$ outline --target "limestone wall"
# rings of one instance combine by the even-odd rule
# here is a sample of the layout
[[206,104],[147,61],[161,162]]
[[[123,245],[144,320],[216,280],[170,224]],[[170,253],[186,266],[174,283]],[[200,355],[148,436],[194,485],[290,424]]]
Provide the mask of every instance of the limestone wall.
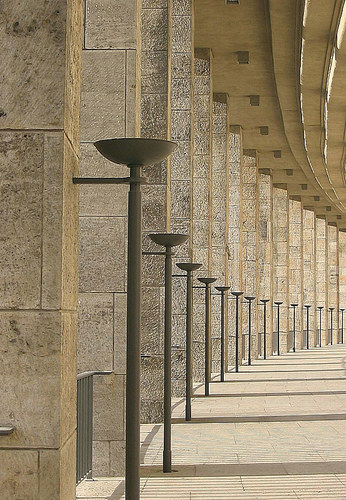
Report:
[[79,153],[79,114],[82,5],[79,0],[46,2],[36,0],[27,2],[24,9],[22,2],[6,2],[1,5],[1,34],[3,74],[0,84],[2,100],[0,118],[0,191],[1,203],[0,220],[1,244],[0,249],[1,273],[0,288],[1,388],[0,425],[14,425],[13,434],[0,437],[0,497],[6,499],[23,498],[44,499],[74,498],[75,487],[76,433],[76,349],[78,191],[71,178],[78,173]]

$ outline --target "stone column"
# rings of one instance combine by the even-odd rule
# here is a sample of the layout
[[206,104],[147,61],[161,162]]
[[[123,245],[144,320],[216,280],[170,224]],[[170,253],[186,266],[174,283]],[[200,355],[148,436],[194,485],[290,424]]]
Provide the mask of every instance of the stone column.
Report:
[[[316,320],[316,290],[315,286],[316,280],[316,265],[315,261],[316,257],[315,246],[315,216],[313,211],[305,209],[303,209],[303,285],[304,289],[303,298],[303,306],[307,304],[311,306],[309,314],[310,347],[315,346]],[[303,316],[303,329],[306,333],[307,315],[306,310],[304,307]],[[306,345],[306,339],[303,344]]]
[[[346,308],[346,232],[340,229],[339,234],[339,300],[340,308]],[[346,314],[344,311],[344,342],[346,342]],[[341,318],[340,320],[340,329],[341,327]]]
[[[171,105],[171,140],[178,144],[178,150],[171,155],[170,205],[171,209],[170,230],[176,233],[190,234],[190,240],[175,250],[176,255],[172,262],[190,261],[192,257],[192,233],[193,229],[192,218],[193,209],[192,205],[193,143],[193,38],[193,4],[192,0],[181,2],[181,0],[172,0],[172,25],[171,29],[172,45],[171,65],[170,69],[171,87],[170,101]],[[174,347],[172,362],[172,396],[185,396],[185,359],[186,305],[186,278],[175,278],[173,282],[173,293],[174,301],[172,323],[172,343]],[[173,266],[173,272],[181,273],[179,269]]]
[[[213,102],[212,79],[212,54],[210,49],[197,49],[195,50],[194,77],[194,113],[193,186],[193,261],[204,264],[198,274],[207,276],[211,271],[211,239],[212,167],[212,106]],[[194,313],[194,379],[198,381],[203,380],[204,374],[204,290],[195,288]]]
[[[303,310],[302,312],[303,298],[303,214],[301,201],[296,199],[289,199],[289,304],[294,303],[298,304],[295,314],[296,316],[296,349],[302,349]],[[289,329],[292,341],[293,339],[293,312],[291,307],[289,310]]]
[[[141,15],[141,120],[140,133],[141,137],[171,140],[171,88],[172,82],[170,76],[172,41],[171,35],[172,15],[171,2],[157,4],[143,0]],[[141,409],[143,422],[151,422],[162,421],[163,415],[163,342],[164,320],[164,256],[144,256],[143,261],[143,290],[142,341],[142,352],[145,356],[142,360],[142,398]],[[151,242],[148,234],[154,232],[165,232],[170,230],[170,158],[157,165],[145,168],[144,172],[148,179],[148,184],[143,189],[143,250],[148,251],[163,251],[163,248]]]
[[[229,141],[228,145],[229,163],[229,192],[228,201],[229,205],[228,214],[228,243],[227,245],[229,285],[232,291],[242,291],[242,183],[243,179],[242,172],[242,150],[242,131],[241,127],[235,125],[230,127]],[[235,313],[234,300],[230,299],[228,303],[228,367],[233,366],[235,362]]]
[[[273,206],[273,190],[271,173],[270,169],[260,169],[258,176],[258,271],[258,281],[256,303],[260,304],[260,299],[268,299],[271,301],[267,305],[266,310],[267,314],[266,319],[267,333],[266,349],[268,357],[272,352],[272,307],[271,307],[273,296],[273,267],[272,244]],[[263,304],[258,306],[258,333],[263,333]],[[264,340],[263,335],[260,337],[261,349],[259,353],[263,355],[263,344]]]
[[2,278],[0,287],[1,387],[0,424],[15,426],[12,434],[0,437],[1,498],[71,499],[75,496],[76,429],[76,344],[78,188],[72,184],[72,177],[78,174],[79,144],[80,61],[82,20],[82,3],[76,0],[69,2],[58,0],[52,3],[39,0],[24,3],[8,2],[2,4],[3,67],[11,68],[0,82],[2,101],[0,138],[1,174],[0,185],[2,205],[0,216]]
[[[273,301],[282,301],[283,303],[280,307],[280,352],[283,353],[287,352],[288,316],[288,306],[289,302],[288,287],[288,193],[285,189],[274,186],[273,191]],[[275,332],[277,332],[277,307],[275,306],[273,312],[273,340],[275,337]],[[274,347],[276,344],[276,339],[273,343]]]
[[[257,261],[258,255],[257,246],[258,230],[257,232],[258,212],[258,182],[257,159],[257,152],[254,150],[243,150],[242,187],[242,272],[244,296],[257,296],[258,270]],[[248,355],[248,306],[246,302],[242,308],[242,350],[243,358],[247,359]],[[257,308],[253,302],[252,313],[252,335],[251,344],[253,358],[257,357]]]
[[[212,148],[213,156],[212,167],[213,171],[212,176],[212,249],[211,275],[218,278],[216,285],[227,285],[226,254],[227,228],[226,221],[227,216],[228,176],[228,145],[229,137],[228,98],[227,94],[214,94],[213,101],[213,137]],[[212,304],[212,372],[220,372],[221,349],[220,330],[221,301],[219,295],[213,297]],[[225,331],[227,331],[227,324],[225,324]]]
[[[339,251],[338,238],[339,232],[337,226],[328,225],[328,307],[334,307],[333,316],[333,343],[336,343],[336,334],[338,322],[339,298],[339,276],[338,255]],[[328,324],[330,329],[330,314],[328,310]]]
[[[326,345],[328,342],[328,338],[327,334],[328,330],[328,274],[328,228],[325,218],[316,217],[316,222],[316,307],[323,306],[322,315],[322,345]],[[317,328],[319,328],[319,310],[317,312]]]
[[[99,376],[94,378],[94,421],[93,476],[123,475],[124,471],[124,408],[126,361],[126,276],[127,242],[127,198],[128,186],[80,186],[79,305],[78,372],[93,370],[114,370],[114,375],[105,377]],[[93,145],[94,141],[104,138],[134,136],[138,133],[138,114],[136,82],[137,34],[137,4],[135,0],[98,1],[88,0],[85,11],[84,42],[82,57],[81,142],[81,176],[92,177],[128,176],[128,167],[115,166],[101,156]]]

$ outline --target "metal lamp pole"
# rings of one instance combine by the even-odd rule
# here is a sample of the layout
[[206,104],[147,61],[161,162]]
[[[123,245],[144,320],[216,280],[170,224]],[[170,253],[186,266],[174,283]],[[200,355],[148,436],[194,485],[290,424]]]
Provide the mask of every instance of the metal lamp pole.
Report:
[[293,352],[296,352],[296,309],[298,306],[298,304],[294,303],[292,303],[291,306],[293,309]]
[[140,496],[140,363],[141,303],[141,273],[142,251],[142,220],[141,185],[147,181],[141,175],[142,166],[158,164],[175,150],[178,144],[164,140],[133,138],[125,139],[112,139],[97,141],[94,145],[102,155],[113,163],[127,165],[130,170],[130,176],[126,178],[73,178],[73,184],[130,184],[128,199],[128,255],[127,278],[127,358],[126,381],[126,463],[125,494],[127,500],[138,500]]
[[211,292],[210,285],[215,282],[218,278],[208,277],[205,278],[198,278],[198,282],[199,281],[205,285],[205,396],[209,396],[210,393],[209,386],[211,375],[211,341],[210,337],[211,307]]
[[333,313],[334,307],[331,307],[329,308],[330,312],[330,320],[331,328],[330,343],[332,346],[333,342]]
[[235,347],[236,351],[235,356],[235,371],[239,373],[239,298],[244,292],[237,291],[233,291],[232,294],[236,299],[236,322],[235,343]]
[[317,308],[319,311],[319,347],[323,346],[322,345],[322,314],[323,306],[318,306]]
[[280,301],[277,301],[273,303],[277,306],[277,354],[279,357],[280,353],[280,305],[282,305],[284,303]]
[[192,388],[193,366],[192,354],[193,328],[193,285],[192,280],[194,271],[200,268],[203,264],[195,263],[176,263],[177,267],[187,273],[186,275],[176,275],[179,276],[183,276],[187,278],[186,312],[186,369],[185,408],[185,421],[191,421],[191,400],[193,391]]
[[257,297],[251,296],[245,296],[247,297],[243,297],[248,301],[248,338],[249,336],[248,345],[248,365],[251,365],[251,311],[252,301]]
[[264,352],[263,359],[266,359],[267,352],[267,341],[266,343],[267,337],[266,324],[267,320],[266,315],[267,304],[269,301],[269,299],[260,299],[260,301],[263,305],[264,309],[263,307],[263,335],[264,339],[263,340]]
[[220,327],[221,333],[221,358],[220,377],[220,381],[224,383],[225,363],[225,293],[231,288],[228,286],[217,286],[216,289],[217,290],[221,292],[221,323]]
[[306,344],[306,348],[309,349],[309,310],[311,306],[312,305],[305,305],[304,307],[306,308],[307,316],[307,331]]
[[158,233],[149,235],[152,241],[161,246],[165,246],[165,252],[143,252],[143,255],[165,255],[165,319],[164,342],[164,438],[163,461],[163,472],[171,472],[172,457],[171,442],[171,364],[172,346],[171,344],[172,330],[172,247],[180,245],[186,241],[189,237],[188,235],[167,233]]
[[345,309],[344,308],[340,308],[341,314],[341,341],[338,343],[344,343],[344,313]]

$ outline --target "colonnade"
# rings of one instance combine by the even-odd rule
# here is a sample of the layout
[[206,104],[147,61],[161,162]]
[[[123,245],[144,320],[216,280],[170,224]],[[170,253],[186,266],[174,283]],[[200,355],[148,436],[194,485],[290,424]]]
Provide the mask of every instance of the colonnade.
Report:
[[[342,232],[336,219],[328,218],[328,212],[314,213],[296,193],[290,194],[285,172],[288,168],[276,144],[271,145],[278,170],[267,169],[265,155],[250,146],[245,130],[232,119],[232,95],[219,92],[213,73],[213,52],[195,38],[193,1],[172,0],[168,2],[142,2],[141,10],[135,2],[127,5],[127,37],[124,29],[100,30],[96,38],[94,27],[110,14],[101,2],[86,11],[85,40],[83,51],[81,129],[81,175],[87,175],[95,169],[109,176],[109,168],[92,150],[92,141],[107,137],[136,136],[174,140],[179,147],[166,162],[144,169],[149,181],[143,188],[143,247],[146,252],[158,250],[147,235],[157,232],[185,233],[191,236],[178,250],[173,262],[190,261],[202,263],[198,276],[217,276],[216,285],[228,285],[260,300],[281,301],[280,342],[282,352],[287,351],[288,333],[292,326],[289,305],[297,302],[297,331],[303,331],[302,305],[311,304],[311,329],[317,329],[317,306],[335,307],[335,325],[338,320],[337,312],[346,299],[341,299],[343,283],[339,276],[339,265],[345,252]],[[113,370],[114,375],[98,381],[95,390],[95,473],[104,476],[123,473],[124,433],[124,402],[126,301],[126,191],[117,195],[109,188],[94,188],[81,193],[80,230],[80,299],[78,358],[79,372],[88,369]],[[161,422],[163,414],[163,329],[164,313],[163,264],[160,257],[145,255],[143,259],[142,370],[142,422]],[[175,278],[173,282],[172,355],[173,396],[183,396],[185,388],[185,278]],[[194,381],[202,381],[204,374],[204,295],[202,290],[194,289],[193,352]],[[213,296],[211,315],[212,335],[212,370],[218,372],[220,361],[220,338],[219,334],[220,300]],[[225,352],[228,368],[235,364],[235,320],[232,301],[228,301],[225,320],[227,339]],[[258,333],[263,328],[261,309],[252,307],[252,352],[255,358],[258,354]],[[267,305],[267,355],[271,354],[276,321],[275,309]],[[103,112],[103,121],[95,120],[92,112],[96,95]],[[247,332],[248,315],[241,304],[240,321],[243,333]],[[248,358],[242,343],[248,337],[239,335],[239,357]],[[323,314],[322,340],[327,343],[327,319]],[[115,413],[108,401],[119,402]],[[297,348],[302,346],[301,336],[297,335]],[[253,100],[246,98],[251,112]]]

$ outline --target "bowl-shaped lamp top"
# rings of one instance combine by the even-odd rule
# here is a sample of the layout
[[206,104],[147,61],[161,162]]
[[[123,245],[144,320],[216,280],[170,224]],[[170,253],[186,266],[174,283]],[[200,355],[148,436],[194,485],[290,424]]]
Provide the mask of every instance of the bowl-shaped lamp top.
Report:
[[180,234],[166,233],[152,233],[154,234],[149,234],[150,239],[159,245],[167,247],[168,246],[172,247],[177,246],[185,242],[189,237],[189,235]]
[[186,271],[194,271],[198,269],[203,265],[199,263],[193,263],[185,262],[183,263],[178,263],[176,264],[179,269]]
[[245,296],[244,298],[249,301],[251,301],[255,299],[257,297],[253,296]]
[[230,289],[230,286],[215,286],[215,289],[219,291],[224,292]]
[[231,291],[232,295],[233,295],[237,297],[241,296],[244,292],[238,291]]
[[281,301],[275,301],[274,304],[277,305],[281,305],[284,303]]
[[202,278],[198,278],[198,282],[199,281],[202,283],[207,285],[208,284],[214,283],[217,279],[218,278],[208,277],[200,277]]
[[101,140],[94,143],[95,146],[102,155],[109,160],[118,164],[143,166],[148,165],[152,165],[160,162],[170,155],[177,147],[176,143],[169,141],[156,139],[134,138],[122,138],[118,139],[111,139]]

